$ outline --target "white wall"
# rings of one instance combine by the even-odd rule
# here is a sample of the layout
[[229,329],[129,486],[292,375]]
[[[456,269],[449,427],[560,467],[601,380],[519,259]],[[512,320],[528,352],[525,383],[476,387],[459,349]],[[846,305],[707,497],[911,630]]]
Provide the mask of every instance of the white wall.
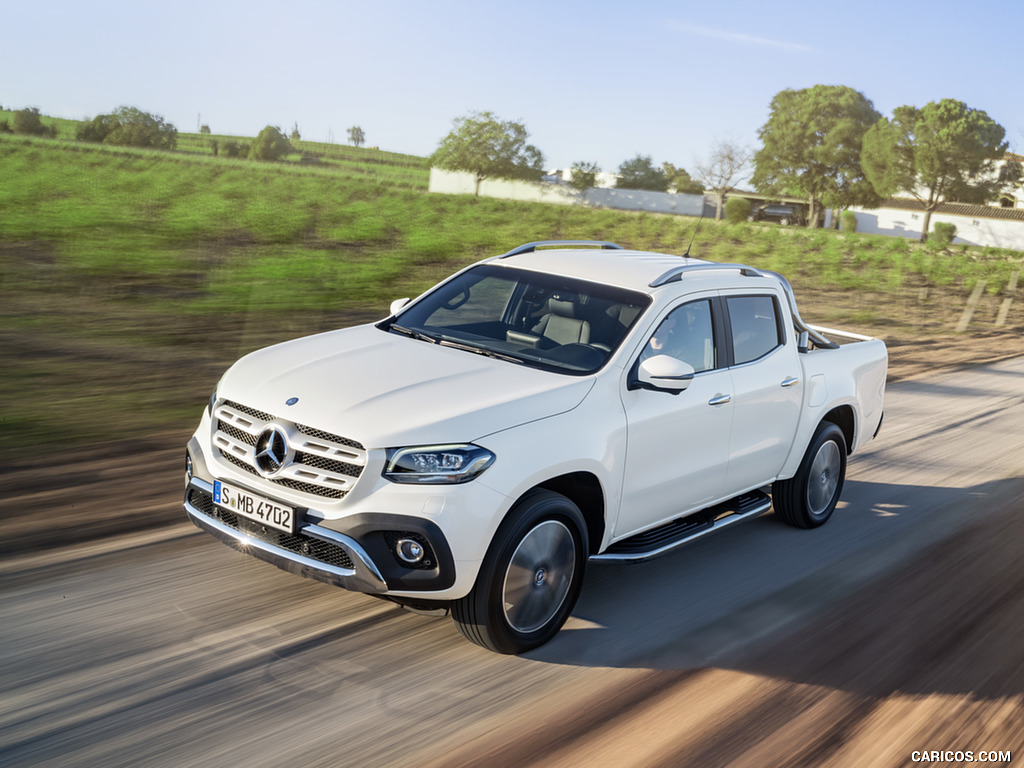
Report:
[[[637,190],[613,189],[589,189],[582,198],[573,190],[564,184],[500,180],[483,180],[480,185],[480,196],[504,199],[620,209],[698,216],[703,212],[704,195],[675,194]],[[475,177],[470,173],[448,171],[431,167],[428,191],[436,193],[463,194],[473,195],[475,191]]]
[[[987,246],[1024,251],[1024,221],[933,213],[930,222],[932,231],[936,222],[953,223],[957,227],[954,243]],[[851,208],[857,219],[857,232],[909,238],[916,240],[920,239],[925,212],[890,208],[869,209]],[[830,226],[831,210],[826,215],[826,226]]]

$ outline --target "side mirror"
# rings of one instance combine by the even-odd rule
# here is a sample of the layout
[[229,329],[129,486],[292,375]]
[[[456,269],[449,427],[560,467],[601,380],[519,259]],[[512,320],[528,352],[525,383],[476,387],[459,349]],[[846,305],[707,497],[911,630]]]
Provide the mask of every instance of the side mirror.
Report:
[[666,355],[659,355],[648,358],[640,363],[637,370],[637,380],[639,387],[676,394],[687,389],[694,378],[695,370],[690,364],[676,358]]
[[809,332],[803,331],[798,334],[797,351],[802,354],[806,354],[809,350]]
[[389,310],[390,310],[390,315],[394,316],[405,306],[411,301],[409,297],[397,299],[391,302]]

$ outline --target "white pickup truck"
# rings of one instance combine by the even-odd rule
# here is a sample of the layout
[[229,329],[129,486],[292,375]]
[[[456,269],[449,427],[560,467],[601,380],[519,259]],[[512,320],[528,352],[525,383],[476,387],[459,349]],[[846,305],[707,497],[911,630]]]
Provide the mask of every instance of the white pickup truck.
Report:
[[882,341],[805,325],[788,282],[778,274],[740,265],[623,249],[611,242],[529,243],[462,270],[413,301],[397,300],[384,321],[303,338],[254,352],[234,364],[218,383],[187,450],[186,511],[196,525],[238,549],[292,572],[424,611],[449,611],[466,638],[496,652],[516,653],[538,647],[556,634],[574,608],[588,561],[635,562],[666,553],[688,541],[768,510],[795,527],[814,528],[832,516],[843,486],[847,457],[875,435],[882,421],[887,354]]

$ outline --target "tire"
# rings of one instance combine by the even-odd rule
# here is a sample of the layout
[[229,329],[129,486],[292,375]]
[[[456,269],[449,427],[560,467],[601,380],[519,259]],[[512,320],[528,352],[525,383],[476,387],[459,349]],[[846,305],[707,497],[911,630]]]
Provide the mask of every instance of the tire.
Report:
[[516,654],[536,648],[550,640],[561,628],[570,614],[580,593],[587,557],[587,527],[579,508],[566,496],[542,489],[535,489],[527,494],[515,505],[499,528],[484,559],[474,587],[467,597],[451,602],[452,617],[460,632],[472,642],[499,653]]
[[789,225],[790,221],[791,220],[787,217],[784,217],[780,218],[779,222],[781,226],[785,226]]
[[777,481],[773,484],[772,495],[775,514],[785,522],[796,527],[808,529],[820,526],[830,518],[840,497],[844,482],[847,460],[846,436],[838,426],[830,422],[822,422],[817,429],[794,477],[790,479]]

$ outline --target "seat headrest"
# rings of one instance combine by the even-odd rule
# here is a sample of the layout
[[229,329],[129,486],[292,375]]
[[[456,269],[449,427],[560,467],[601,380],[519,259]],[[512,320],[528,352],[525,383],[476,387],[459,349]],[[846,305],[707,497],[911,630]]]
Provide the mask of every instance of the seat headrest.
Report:
[[615,304],[606,309],[606,315],[623,326],[630,326],[640,312],[640,307],[627,304]]
[[575,305],[573,301],[556,297],[549,298],[548,308],[551,313],[561,317],[574,318],[576,317]]

